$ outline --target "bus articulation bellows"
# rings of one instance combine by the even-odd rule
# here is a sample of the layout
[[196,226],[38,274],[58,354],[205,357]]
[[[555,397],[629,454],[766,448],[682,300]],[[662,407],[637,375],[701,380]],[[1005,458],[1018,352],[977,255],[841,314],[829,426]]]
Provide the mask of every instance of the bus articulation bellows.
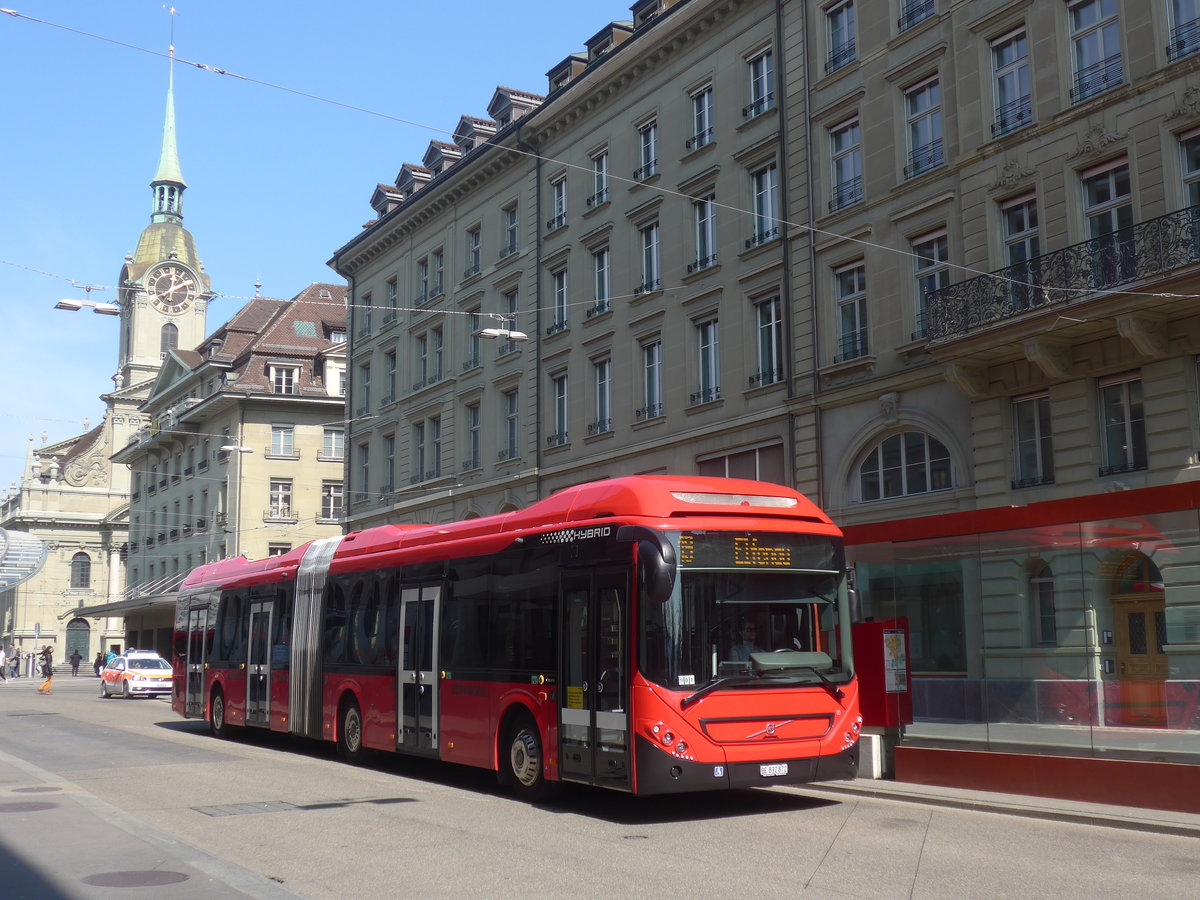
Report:
[[555,782],[579,782],[640,794],[736,788],[854,777],[861,720],[849,637],[851,623],[841,532],[809,500],[789,488],[751,481],[683,476],[633,476],[573,486],[519,511],[444,525],[388,525],[312,542],[269,560],[226,559],[192,570],[181,587],[175,626],[173,708],[186,717],[206,718],[217,737],[236,727],[268,729],[336,742],[344,758],[357,763],[371,750],[405,753],[491,769],[518,794],[538,798]]

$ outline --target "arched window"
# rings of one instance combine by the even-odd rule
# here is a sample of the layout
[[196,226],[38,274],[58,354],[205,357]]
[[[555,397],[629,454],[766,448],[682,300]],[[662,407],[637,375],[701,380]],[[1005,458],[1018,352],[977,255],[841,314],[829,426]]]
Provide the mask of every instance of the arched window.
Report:
[[77,552],[71,559],[71,589],[88,589],[91,585],[91,561],[89,555],[83,552]]
[[1032,637],[1035,646],[1052,647],[1057,646],[1057,624],[1054,593],[1053,573],[1050,567],[1041,560],[1033,560],[1029,568],[1028,591],[1033,632]]
[[162,326],[160,334],[160,352],[164,353],[178,348],[178,327],[172,323],[167,323]]
[[859,468],[860,500],[864,502],[947,489],[952,486],[949,452],[941,442],[923,432],[907,431],[887,437],[870,451]]

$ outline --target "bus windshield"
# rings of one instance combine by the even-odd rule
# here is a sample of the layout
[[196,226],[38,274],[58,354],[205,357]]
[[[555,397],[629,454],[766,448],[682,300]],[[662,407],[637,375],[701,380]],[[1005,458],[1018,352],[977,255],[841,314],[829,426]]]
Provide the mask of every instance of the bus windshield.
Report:
[[[848,680],[850,672],[838,639],[845,598],[840,541],[789,535],[791,541],[804,537],[803,555],[827,571],[802,571],[754,566],[732,569],[707,567],[705,554],[688,555],[686,534],[675,589],[666,601],[641,603],[639,667],[645,678],[672,689],[700,688],[716,679],[728,679],[729,686],[776,686]],[[728,563],[717,550],[714,561]]]

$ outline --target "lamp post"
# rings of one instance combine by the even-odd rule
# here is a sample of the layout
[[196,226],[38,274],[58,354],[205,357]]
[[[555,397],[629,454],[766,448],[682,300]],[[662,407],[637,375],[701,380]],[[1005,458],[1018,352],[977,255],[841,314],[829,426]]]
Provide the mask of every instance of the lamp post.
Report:
[[82,287],[85,291],[86,296],[84,299],[66,298],[59,300],[54,307],[56,309],[75,312],[85,307],[91,308],[94,313],[99,315],[116,316],[121,315],[121,307],[116,303],[101,301],[94,301],[90,299],[90,294],[94,288],[90,285],[73,284],[77,287]]

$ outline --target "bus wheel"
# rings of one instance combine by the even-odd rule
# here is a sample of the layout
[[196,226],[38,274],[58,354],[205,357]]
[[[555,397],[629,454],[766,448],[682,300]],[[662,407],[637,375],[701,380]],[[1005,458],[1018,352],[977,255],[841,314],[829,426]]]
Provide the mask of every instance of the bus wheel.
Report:
[[219,688],[213,693],[210,704],[210,730],[215,737],[223,739],[230,737],[230,727],[226,718],[226,707],[222,692]]
[[534,720],[525,712],[514,717],[509,727],[505,743],[507,764],[506,779],[519,797],[528,800],[544,799],[548,794],[548,786],[543,775],[543,758],[541,738]]
[[363,744],[362,721],[361,713],[357,702],[353,699],[347,699],[342,705],[339,725],[337,745],[338,752],[346,762],[356,765],[361,764],[365,760],[367,752]]

